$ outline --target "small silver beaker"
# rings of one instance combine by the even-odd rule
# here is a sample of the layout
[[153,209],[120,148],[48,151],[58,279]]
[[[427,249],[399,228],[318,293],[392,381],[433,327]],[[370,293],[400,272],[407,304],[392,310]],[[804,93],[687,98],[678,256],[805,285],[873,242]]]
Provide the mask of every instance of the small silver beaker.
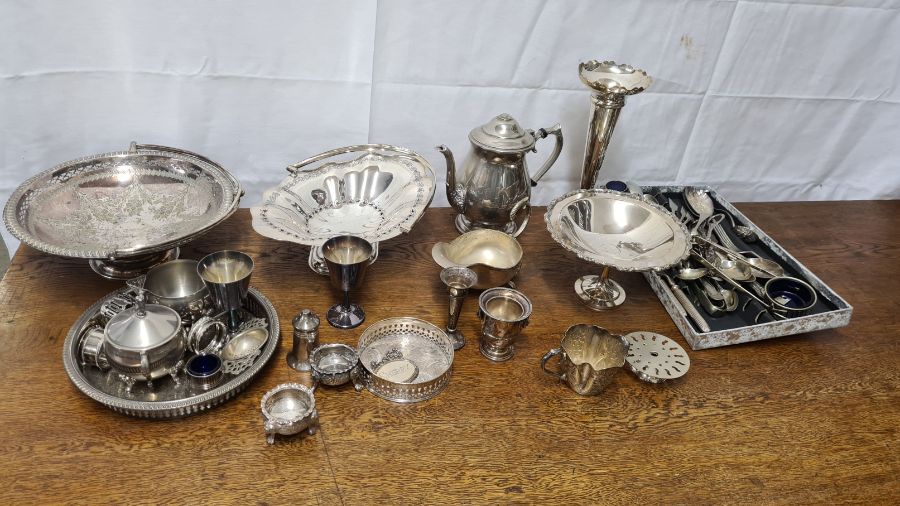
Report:
[[529,322],[529,317],[532,311],[532,303],[524,294],[514,289],[502,287],[496,287],[484,291],[479,298],[479,309],[478,314],[482,321],[482,327],[480,348],[482,355],[493,361],[505,361],[511,359],[515,350],[515,341]]
[[217,312],[227,312],[228,328],[230,332],[236,331],[240,323],[240,311],[247,299],[251,275],[254,269],[254,263],[251,257],[245,253],[237,251],[224,250],[207,255],[198,262],[197,272],[204,282],[212,295]]
[[[544,372],[565,382],[576,394],[588,396],[600,394],[623,366],[630,347],[628,340],[621,336],[612,334],[604,328],[587,324],[578,324],[568,328],[558,348],[554,348],[541,358],[541,367]],[[559,356],[559,372],[548,370],[547,363],[554,356]]]

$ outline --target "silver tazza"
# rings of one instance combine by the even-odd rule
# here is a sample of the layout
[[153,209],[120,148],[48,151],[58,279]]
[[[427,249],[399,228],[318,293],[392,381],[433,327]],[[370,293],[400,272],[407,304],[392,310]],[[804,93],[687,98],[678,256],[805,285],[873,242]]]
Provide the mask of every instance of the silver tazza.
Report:
[[[563,147],[563,136],[559,125],[534,131],[523,129],[517,121],[507,114],[501,114],[485,124],[472,130],[468,135],[472,147],[463,165],[462,181],[457,183],[454,157],[449,149],[443,145],[437,147],[447,160],[446,190],[448,201],[459,214],[456,219],[456,227],[462,233],[477,228],[497,229],[517,237],[525,229],[529,219],[531,189],[556,161]],[[534,178],[530,178],[525,159],[526,152],[533,151],[536,141],[551,135],[557,137],[554,150]]]

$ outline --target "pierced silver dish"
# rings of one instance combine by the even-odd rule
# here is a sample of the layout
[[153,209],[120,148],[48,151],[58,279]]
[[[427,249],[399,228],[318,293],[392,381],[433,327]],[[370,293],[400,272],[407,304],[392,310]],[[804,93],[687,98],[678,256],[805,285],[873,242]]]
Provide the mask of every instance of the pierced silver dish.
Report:
[[609,277],[609,267],[624,271],[643,271],[664,269],[685,259],[690,253],[690,236],[686,227],[668,211],[662,207],[631,194],[602,189],[572,191],[549,203],[545,218],[549,232],[555,241],[582,259],[605,266],[601,276],[584,276],[575,281],[575,291],[586,305],[597,310],[618,307],[625,299],[624,289]]
[[443,330],[432,324],[413,317],[400,317],[382,320],[371,325],[361,334],[357,348],[361,366],[355,384],[357,390],[367,389],[376,396],[398,403],[413,403],[431,399],[444,390],[449,383],[454,355],[453,343]]
[[126,279],[144,273],[152,266],[178,257],[177,247],[203,234],[230,216],[238,207],[242,192],[239,182],[225,169],[203,156],[176,148],[132,143],[128,151],[99,154],[62,163],[27,180],[12,194],[4,209],[4,221],[10,232],[25,244],[44,252],[61,256],[90,259],[91,268],[102,276],[113,279]]
[[368,144],[340,148],[322,153],[287,167],[290,174],[276,187],[266,191],[261,205],[251,208],[252,226],[257,233],[273,239],[311,246],[310,264],[316,272],[328,274],[319,247],[330,238],[340,235],[355,235],[375,244],[410,231],[432,200],[435,187],[433,170],[427,160],[411,150],[382,144]]
[[268,299],[252,286],[249,290],[247,303],[242,310],[247,314],[245,320],[262,319],[266,321],[270,335],[276,337],[267,340],[258,354],[252,355],[252,362],[243,370],[228,376],[207,391],[189,381],[181,381],[177,383],[166,377],[155,381],[152,389],[144,383],[137,383],[128,390],[128,385],[119,378],[115,370],[97,368],[92,361],[82,361],[82,337],[86,331],[97,326],[104,326],[107,318],[100,313],[101,306],[109,300],[132,289],[125,287],[106,296],[87,309],[70,329],[63,346],[63,363],[67,374],[77,389],[92,399],[115,411],[126,415],[144,418],[175,418],[195,414],[215,407],[239,394],[273,357],[280,341],[278,337],[280,330],[278,316],[274,307]]

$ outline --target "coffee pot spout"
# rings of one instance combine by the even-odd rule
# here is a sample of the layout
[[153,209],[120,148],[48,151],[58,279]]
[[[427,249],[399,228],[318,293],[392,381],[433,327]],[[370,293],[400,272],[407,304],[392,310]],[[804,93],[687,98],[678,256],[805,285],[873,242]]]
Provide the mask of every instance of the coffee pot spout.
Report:
[[435,148],[446,158],[446,195],[450,204],[458,213],[465,213],[464,198],[464,188],[457,188],[455,161],[451,150],[446,145],[440,145]]

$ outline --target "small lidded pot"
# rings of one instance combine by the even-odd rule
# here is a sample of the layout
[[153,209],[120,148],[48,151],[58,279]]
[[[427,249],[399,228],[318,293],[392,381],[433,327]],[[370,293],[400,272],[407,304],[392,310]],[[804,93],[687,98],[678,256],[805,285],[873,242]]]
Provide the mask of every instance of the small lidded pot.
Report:
[[127,385],[128,391],[136,381],[147,381],[152,388],[152,381],[169,374],[177,382],[176,374],[180,366],[185,349],[184,331],[181,318],[176,310],[157,304],[145,304],[143,291],[138,292],[136,305],[124,310],[109,320],[104,329],[103,351],[111,368],[116,371]]

